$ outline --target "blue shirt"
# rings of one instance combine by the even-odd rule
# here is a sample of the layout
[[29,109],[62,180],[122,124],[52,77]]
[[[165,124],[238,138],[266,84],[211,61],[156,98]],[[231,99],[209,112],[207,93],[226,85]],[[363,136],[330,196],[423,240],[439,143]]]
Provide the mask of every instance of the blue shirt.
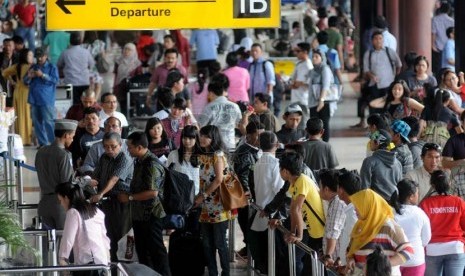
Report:
[[196,30],[191,33],[190,44],[192,46],[196,45],[196,61],[209,60],[217,60],[217,47],[219,44],[219,39],[218,34],[216,30]]
[[94,67],[95,63],[94,59],[88,50],[84,48],[80,45],[74,45],[69,48],[62,53],[57,62],[57,66],[63,71],[64,79],[64,83],[68,84],[72,84],[74,86],[85,86],[90,84],[90,68]]
[[451,59],[455,61],[455,40],[451,39],[448,39],[444,47],[442,54],[442,68],[449,68],[453,71],[455,72],[455,66],[448,63],[448,60]]
[[255,94],[260,93],[267,93],[268,91],[267,85],[270,84],[274,86],[276,82],[275,77],[274,67],[271,62],[267,62],[261,57],[256,61],[252,62],[249,67],[250,79],[251,82],[250,87],[250,98],[252,102]]
[[48,61],[42,65],[36,64],[32,66],[32,69],[40,69],[43,73],[43,77],[37,77],[29,78],[27,73],[24,78],[24,83],[29,86],[28,103],[32,105],[39,106],[55,106],[55,98],[56,84],[58,83],[59,77],[57,67]]

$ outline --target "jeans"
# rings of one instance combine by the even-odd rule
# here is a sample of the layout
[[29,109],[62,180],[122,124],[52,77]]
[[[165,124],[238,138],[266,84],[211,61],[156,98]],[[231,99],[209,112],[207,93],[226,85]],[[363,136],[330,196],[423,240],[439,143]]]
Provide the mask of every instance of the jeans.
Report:
[[35,47],[35,31],[33,27],[27,28],[18,26],[15,32],[15,34],[23,38],[26,43],[27,41],[28,45],[27,46],[29,50],[33,51],[34,53]]
[[54,131],[54,121],[56,112],[54,106],[43,106],[31,105],[31,112],[32,120],[34,127],[34,131],[37,138],[40,146],[49,145],[53,142],[55,138]]
[[465,252],[460,254],[451,254],[439,256],[425,256],[426,262],[426,269],[425,276],[440,276],[444,275],[447,276],[451,275],[452,276],[459,276],[463,275],[465,266]]
[[148,221],[132,221],[133,225],[135,244],[136,250],[140,263],[148,266],[152,268],[157,272],[164,276],[168,276],[171,275],[166,247],[163,242],[163,237],[162,233],[163,229],[162,219],[157,218],[151,215]]
[[220,262],[222,270],[221,276],[229,276],[230,274],[229,253],[227,240],[226,233],[228,226],[229,221],[224,221],[217,223],[201,223],[201,228],[203,245],[208,267],[209,276],[214,276],[218,275],[218,272],[216,260],[216,252],[217,250],[220,257]]

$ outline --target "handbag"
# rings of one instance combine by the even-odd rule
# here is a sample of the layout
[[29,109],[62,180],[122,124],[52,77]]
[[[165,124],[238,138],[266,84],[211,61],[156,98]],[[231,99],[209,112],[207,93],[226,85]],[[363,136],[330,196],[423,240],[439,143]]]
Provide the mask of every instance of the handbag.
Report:
[[225,175],[219,189],[222,204],[225,211],[229,211],[235,209],[244,207],[248,205],[248,201],[244,191],[240,182],[236,174],[231,170],[229,170],[229,174]]
[[[331,84],[329,90],[328,89],[324,100],[326,102],[337,101],[339,100],[342,93],[342,89],[341,92],[339,90],[343,87],[336,84]],[[322,88],[322,84],[312,84],[312,90],[314,98],[318,101],[319,100]]]

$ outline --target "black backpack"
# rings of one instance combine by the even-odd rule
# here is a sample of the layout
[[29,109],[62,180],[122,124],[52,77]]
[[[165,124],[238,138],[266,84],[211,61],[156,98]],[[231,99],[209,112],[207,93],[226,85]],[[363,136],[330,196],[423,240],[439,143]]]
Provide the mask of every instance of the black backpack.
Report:
[[165,179],[159,193],[162,203],[164,209],[167,214],[185,214],[193,207],[194,203],[195,189],[194,182],[185,174],[172,169],[172,164],[169,168],[164,166],[165,175]]

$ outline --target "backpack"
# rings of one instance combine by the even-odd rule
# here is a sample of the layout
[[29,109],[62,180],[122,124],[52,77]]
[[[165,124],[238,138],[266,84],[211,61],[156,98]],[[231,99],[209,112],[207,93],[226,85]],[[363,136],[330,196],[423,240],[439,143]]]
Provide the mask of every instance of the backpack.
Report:
[[168,214],[185,214],[193,207],[194,203],[195,190],[194,183],[186,174],[177,171],[172,168],[173,164],[169,167],[163,166],[165,173],[165,179],[159,193],[164,210]]
[[101,74],[109,72],[111,65],[110,63],[103,53],[100,53],[96,56],[95,61],[96,61],[95,65],[98,72],[98,73],[102,73]]

